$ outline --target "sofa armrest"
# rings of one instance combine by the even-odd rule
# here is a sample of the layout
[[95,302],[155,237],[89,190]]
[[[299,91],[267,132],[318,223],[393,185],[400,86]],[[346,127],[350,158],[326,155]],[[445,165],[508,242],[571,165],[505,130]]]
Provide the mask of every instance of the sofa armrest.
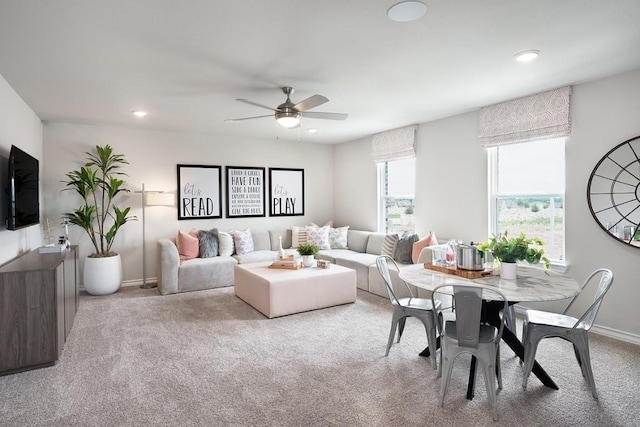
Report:
[[428,246],[423,248],[420,252],[417,262],[417,264],[431,263],[432,261],[432,254],[433,246]]
[[158,270],[158,289],[162,295],[172,294],[178,292],[178,269],[180,265],[180,259],[178,250],[176,244],[169,239],[158,239],[158,255],[159,257],[157,265]]

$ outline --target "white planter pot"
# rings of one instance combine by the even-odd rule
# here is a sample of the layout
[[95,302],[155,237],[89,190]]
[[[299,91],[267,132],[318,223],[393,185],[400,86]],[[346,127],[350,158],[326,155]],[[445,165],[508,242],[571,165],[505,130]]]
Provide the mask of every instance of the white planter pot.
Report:
[[92,295],[108,295],[114,293],[119,290],[122,282],[122,265],[120,255],[110,257],[94,258],[86,257],[84,264],[84,286],[86,291]]
[[305,267],[312,267],[315,263],[314,255],[305,255],[303,256],[302,257],[302,265]]
[[500,266],[500,274],[502,279],[509,280],[515,280],[517,276],[517,264],[515,263],[510,263],[502,262]]

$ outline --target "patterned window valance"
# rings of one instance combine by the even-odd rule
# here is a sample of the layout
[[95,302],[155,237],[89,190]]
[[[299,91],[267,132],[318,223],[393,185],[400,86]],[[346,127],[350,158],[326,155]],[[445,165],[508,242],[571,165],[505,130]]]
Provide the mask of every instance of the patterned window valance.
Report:
[[405,127],[392,130],[374,135],[372,139],[372,159],[377,163],[400,159],[404,158],[415,157],[415,137],[416,125],[412,125]]
[[562,88],[482,108],[480,112],[479,139],[483,147],[489,147],[519,142],[565,137],[570,135],[571,127],[569,114],[571,87],[567,86]]

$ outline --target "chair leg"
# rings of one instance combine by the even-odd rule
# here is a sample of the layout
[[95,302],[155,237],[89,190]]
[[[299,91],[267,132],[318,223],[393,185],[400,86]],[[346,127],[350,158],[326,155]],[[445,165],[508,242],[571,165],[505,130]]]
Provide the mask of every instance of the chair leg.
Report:
[[430,321],[421,317],[418,319],[423,323],[426,332],[428,345],[430,350],[430,356],[433,370],[437,369],[437,348],[436,329],[434,324],[432,320]]
[[496,346],[495,370],[496,372],[497,379],[498,385],[498,390],[502,390],[503,386],[502,385],[501,366],[500,355],[500,345],[499,342]]
[[572,341],[575,349],[579,355],[581,362],[581,366],[584,376],[587,381],[592,393],[593,399],[598,400],[598,397],[594,378],[591,366],[589,350],[588,337],[586,331],[583,332],[573,338]]
[[398,328],[398,336],[397,343],[399,343],[404,330],[406,319],[406,317],[403,317],[399,319]]
[[535,360],[535,356],[539,342],[543,338],[534,336],[535,334],[532,330],[528,329],[526,331],[526,341],[523,341],[524,349],[523,383],[522,384],[523,388],[526,388],[527,384],[528,378],[532,370]]
[[442,342],[441,353],[441,362],[440,366],[441,380],[440,400],[439,404],[442,408],[444,404],[444,399],[448,389],[453,366],[453,360],[446,350]]
[[387,345],[385,356],[388,356],[390,348],[393,342],[393,340],[395,336],[396,330],[398,326],[399,314],[397,311],[394,311],[392,318],[392,322]]
[[[485,363],[481,361],[481,363],[483,366],[483,371],[486,388],[487,393],[490,404],[492,411],[492,416],[494,421],[498,421],[498,415],[496,393],[495,384],[496,380],[495,376],[493,363]],[[493,361],[495,363],[496,357],[492,358],[489,358],[489,361]],[[482,359],[478,358],[479,362]]]

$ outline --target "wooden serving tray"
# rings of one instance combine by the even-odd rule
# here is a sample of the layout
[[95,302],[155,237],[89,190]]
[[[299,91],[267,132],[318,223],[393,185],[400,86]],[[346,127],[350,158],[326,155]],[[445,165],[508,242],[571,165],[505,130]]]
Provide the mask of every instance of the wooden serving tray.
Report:
[[269,268],[279,269],[283,269],[296,270],[301,268],[301,263],[286,264],[282,264],[274,263],[269,266]]
[[487,276],[492,274],[492,271],[484,270],[480,271],[476,271],[459,269],[453,269],[441,266],[436,266],[430,263],[425,263],[423,268],[429,269],[440,272],[457,276],[469,279],[475,279]]

